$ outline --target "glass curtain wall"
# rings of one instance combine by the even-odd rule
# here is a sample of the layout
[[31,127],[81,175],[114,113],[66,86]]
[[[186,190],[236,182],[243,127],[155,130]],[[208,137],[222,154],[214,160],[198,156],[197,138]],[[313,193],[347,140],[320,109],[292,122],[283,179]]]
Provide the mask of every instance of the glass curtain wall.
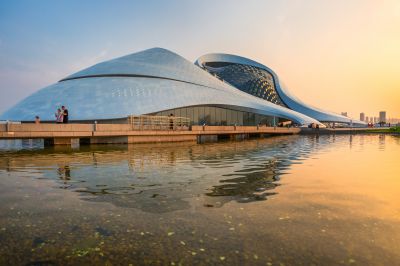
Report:
[[245,92],[273,103],[279,105],[286,107],[280,98],[275,88],[275,85],[273,77],[270,73],[262,69],[252,66],[240,64],[233,63],[219,62],[208,62],[203,66],[207,71],[214,75],[218,78],[229,83],[235,87]]
[[152,115],[168,116],[172,114],[176,117],[185,117],[190,118],[192,125],[209,125],[222,126],[226,125],[251,126],[260,125],[275,126],[279,120],[271,116],[267,116],[248,112],[239,111],[225,108],[210,106],[191,106],[193,107],[188,107],[173,109],[155,113]]

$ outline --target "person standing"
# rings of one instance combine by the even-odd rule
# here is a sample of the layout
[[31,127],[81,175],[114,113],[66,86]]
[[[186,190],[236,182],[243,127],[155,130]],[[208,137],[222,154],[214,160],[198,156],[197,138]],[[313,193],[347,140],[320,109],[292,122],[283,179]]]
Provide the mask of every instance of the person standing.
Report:
[[174,123],[173,119],[174,115],[172,113],[168,116],[170,117],[169,122],[169,126],[170,130],[173,130],[174,128]]
[[58,108],[56,113],[55,114],[56,119],[56,123],[63,123],[63,113],[61,109],[59,108]]
[[39,116],[35,116],[35,124],[40,124],[40,117]]
[[68,123],[68,109],[64,106],[62,106],[63,116],[63,123]]

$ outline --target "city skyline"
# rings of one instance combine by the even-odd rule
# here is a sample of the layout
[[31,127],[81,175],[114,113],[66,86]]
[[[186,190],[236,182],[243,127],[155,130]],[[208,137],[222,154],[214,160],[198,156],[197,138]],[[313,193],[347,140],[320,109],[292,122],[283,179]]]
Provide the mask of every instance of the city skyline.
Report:
[[291,92],[310,105],[323,106],[328,110],[339,113],[345,110],[350,118],[358,118],[361,111],[374,116],[384,109],[389,117],[400,117],[400,76],[397,72],[400,67],[400,38],[397,33],[400,23],[400,1],[378,1],[338,1],[334,2],[316,1],[284,1],[279,3],[259,1],[251,1],[244,3],[237,1],[220,1],[216,3],[209,1],[183,3],[176,1],[146,1],[146,3],[121,1],[114,6],[105,1],[88,1],[83,3],[75,1],[61,2],[42,1],[36,2],[13,1],[0,3],[0,89],[2,96],[0,102],[0,114],[32,93],[61,79],[72,73],[102,61],[150,47],[165,47],[193,61],[200,54],[222,51],[233,54],[239,54],[258,61],[275,69]]
[[378,114],[371,116],[371,115],[364,112],[360,112],[359,115],[359,119],[360,121],[377,123],[380,122],[382,115],[381,117],[381,113],[384,113],[385,121],[388,123],[400,123],[400,118],[388,115],[386,111],[379,111]]

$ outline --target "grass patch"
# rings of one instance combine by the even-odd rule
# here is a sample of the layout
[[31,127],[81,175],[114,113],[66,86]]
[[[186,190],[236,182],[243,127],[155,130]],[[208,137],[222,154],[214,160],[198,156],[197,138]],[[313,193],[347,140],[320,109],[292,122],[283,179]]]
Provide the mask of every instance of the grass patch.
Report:
[[398,126],[394,127],[388,128],[378,128],[374,130],[368,132],[381,133],[400,133],[400,127]]
[[392,127],[388,130],[391,132],[400,133],[400,126],[395,126],[397,127]]

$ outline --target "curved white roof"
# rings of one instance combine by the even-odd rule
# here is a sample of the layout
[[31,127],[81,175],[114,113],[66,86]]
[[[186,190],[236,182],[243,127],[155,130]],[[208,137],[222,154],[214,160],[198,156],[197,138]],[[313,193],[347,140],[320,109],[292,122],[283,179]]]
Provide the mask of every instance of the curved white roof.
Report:
[[235,55],[219,53],[211,53],[202,56],[194,63],[202,68],[207,62],[220,62],[233,63],[247,65],[256,67],[264,70],[270,73],[274,77],[275,83],[275,87],[279,95],[285,104],[287,106],[291,109],[311,117],[319,121],[328,122],[350,123],[361,124],[365,124],[364,122],[356,120],[331,112],[320,109],[304,103],[296,97],[289,93],[289,91],[274,71],[266,66],[259,63],[250,59]]
[[54,113],[57,107],[63,105],[67,106],[71,120],[95,120],[121,118],[133,114],[146,114],[181,107],[197,105],[221,105],[262,114],[286,118],[301,124],[317,123],[318,121],[307,116],[273,104],[243,92],[217,79],[180,56],[165,49],[154,48],[98,64],[76,73],[31,95],[1,115],[0,120],[32,121],[37,114],[43,120],[54,120]]
[[192,63],[179,55],[163,48],[153,48],[107,61],[99,63],[71,75],[60,81],[87,77],[110,76],[120,76],[133,77],[137,76],[165,78],[193,83],[200,85],[214,87],[221,87],[221,82],[213,77],[208,75],[204,75],[203,70],[194,67]]

